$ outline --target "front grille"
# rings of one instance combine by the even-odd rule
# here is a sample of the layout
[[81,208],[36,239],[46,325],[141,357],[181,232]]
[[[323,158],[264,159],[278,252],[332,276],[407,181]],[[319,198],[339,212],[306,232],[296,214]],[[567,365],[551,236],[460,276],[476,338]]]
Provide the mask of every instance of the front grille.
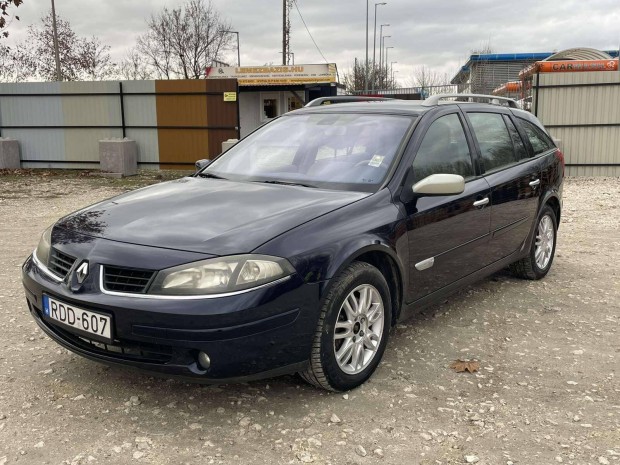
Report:
[[52,247],[50,254],[48,269],[53,273],[61,278],[65,278],[76,260],[76,258],[62,252]]
[[54,326],[54,331],[70,342],[88,352],[101,354],[110,356],[125,360],[138,361],[152,363],[167,363],[172,359],[173,351],[172,347],[163,345],[140,343],[128,343],[116,340],[110,344],[92,340],[88,338],[77,335],[56,326]]
[[112,344],[103,343],[79,336],[70,335],[69,337],[73,339],[75,343],[83,346],[87,346],[89,351],[100,353],[128,360],[156,363],[165,363],[170,361],[172,357],[172,348],[168,346],[149,344],[127,344],[122,342],[116,341]]
[[104,266],[103,278],[104,289],[111,291],[131,293],[145,293],[155,275],[155,271],[139,269],[108,266]]

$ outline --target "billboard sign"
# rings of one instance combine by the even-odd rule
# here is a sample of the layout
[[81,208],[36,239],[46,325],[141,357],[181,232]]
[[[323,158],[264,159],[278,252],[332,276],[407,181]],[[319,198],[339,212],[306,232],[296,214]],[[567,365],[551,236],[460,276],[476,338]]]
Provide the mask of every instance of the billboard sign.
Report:
[[290,85],[316,84],[333,83],[337,83],[337,73],[335,64],[312,64],[308,65],[270,66],[226,67],[213,67],[207,68],[207,79],[237,79],[240,86]]

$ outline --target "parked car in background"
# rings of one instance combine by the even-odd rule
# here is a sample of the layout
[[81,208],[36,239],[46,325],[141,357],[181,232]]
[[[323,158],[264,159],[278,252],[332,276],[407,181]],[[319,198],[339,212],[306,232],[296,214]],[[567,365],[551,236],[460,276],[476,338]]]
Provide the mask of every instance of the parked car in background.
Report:
[[395,322],[463,287],[509,265],[519,278],[540,279],[548,273],[553,261],[562,202],[563,156],[538,120],[506,100],[484,96],[499,105],[450,100],[455,96],[435,96],[422,103],[396,101],[349,103],[305,108],[284,115],[249,135],[193,176],[133,191],[83,209],[60,219],[44,233],[38,247],[22,266],[29,311],[43,331],[65,348],[93,360],[207,382],[230,382],[297,372],[310,383],[329,390],[351,390],[369,378],[381,360]]

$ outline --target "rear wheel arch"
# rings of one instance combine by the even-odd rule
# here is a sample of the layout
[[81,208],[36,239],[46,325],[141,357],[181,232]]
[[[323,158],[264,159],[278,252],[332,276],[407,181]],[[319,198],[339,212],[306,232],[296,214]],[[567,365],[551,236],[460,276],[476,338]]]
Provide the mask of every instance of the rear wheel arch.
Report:
[[[510,265],[510,269],[516,277],[532,280],[537,280],[545,277],[549,271],[553,262],[557,243],[557,220],[555,216],[555,212],[550,203],[545,202],[542,207],[537,216],[533,236],[526,242],[527,246],[527,252],[524,257]],[[543,263],[540,263],[542,258]]]
[[554,195],[550,195],[546,200],[544,204],[542,205],[548,205],[551,207],[555,214],[557,226],[559,228],[561,212],[561,207],[559,199],[555,196]]

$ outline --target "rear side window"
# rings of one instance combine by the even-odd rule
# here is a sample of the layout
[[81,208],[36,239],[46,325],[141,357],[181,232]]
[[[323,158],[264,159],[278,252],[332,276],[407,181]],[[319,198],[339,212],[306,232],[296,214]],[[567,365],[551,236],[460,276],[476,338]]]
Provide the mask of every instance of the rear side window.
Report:
[[439,118],[432,123],[424,137],[413,163],[414,183],[432,174],[458,174],[466,178],[473,176],[474,172],[470,153],[463,127],[457,114],[450,114]]
[[525,146],[521,137],[512,121],[506,115],[504,118],[513,142],[514,149],[518,160],[521,160],[529,158],[529,154]]
[[515,163],[519,161],[515,153],[513,145],[513,141],[501,114],[493,113],[469,113],[468,116],[471,123],[480,148],[484,166],[486,172],[502,168]]
[[554,143],[547,134],[535,125],[518,117],[518,123],[526,134],[532,146],[535,155],[545,152],[555,147]]

